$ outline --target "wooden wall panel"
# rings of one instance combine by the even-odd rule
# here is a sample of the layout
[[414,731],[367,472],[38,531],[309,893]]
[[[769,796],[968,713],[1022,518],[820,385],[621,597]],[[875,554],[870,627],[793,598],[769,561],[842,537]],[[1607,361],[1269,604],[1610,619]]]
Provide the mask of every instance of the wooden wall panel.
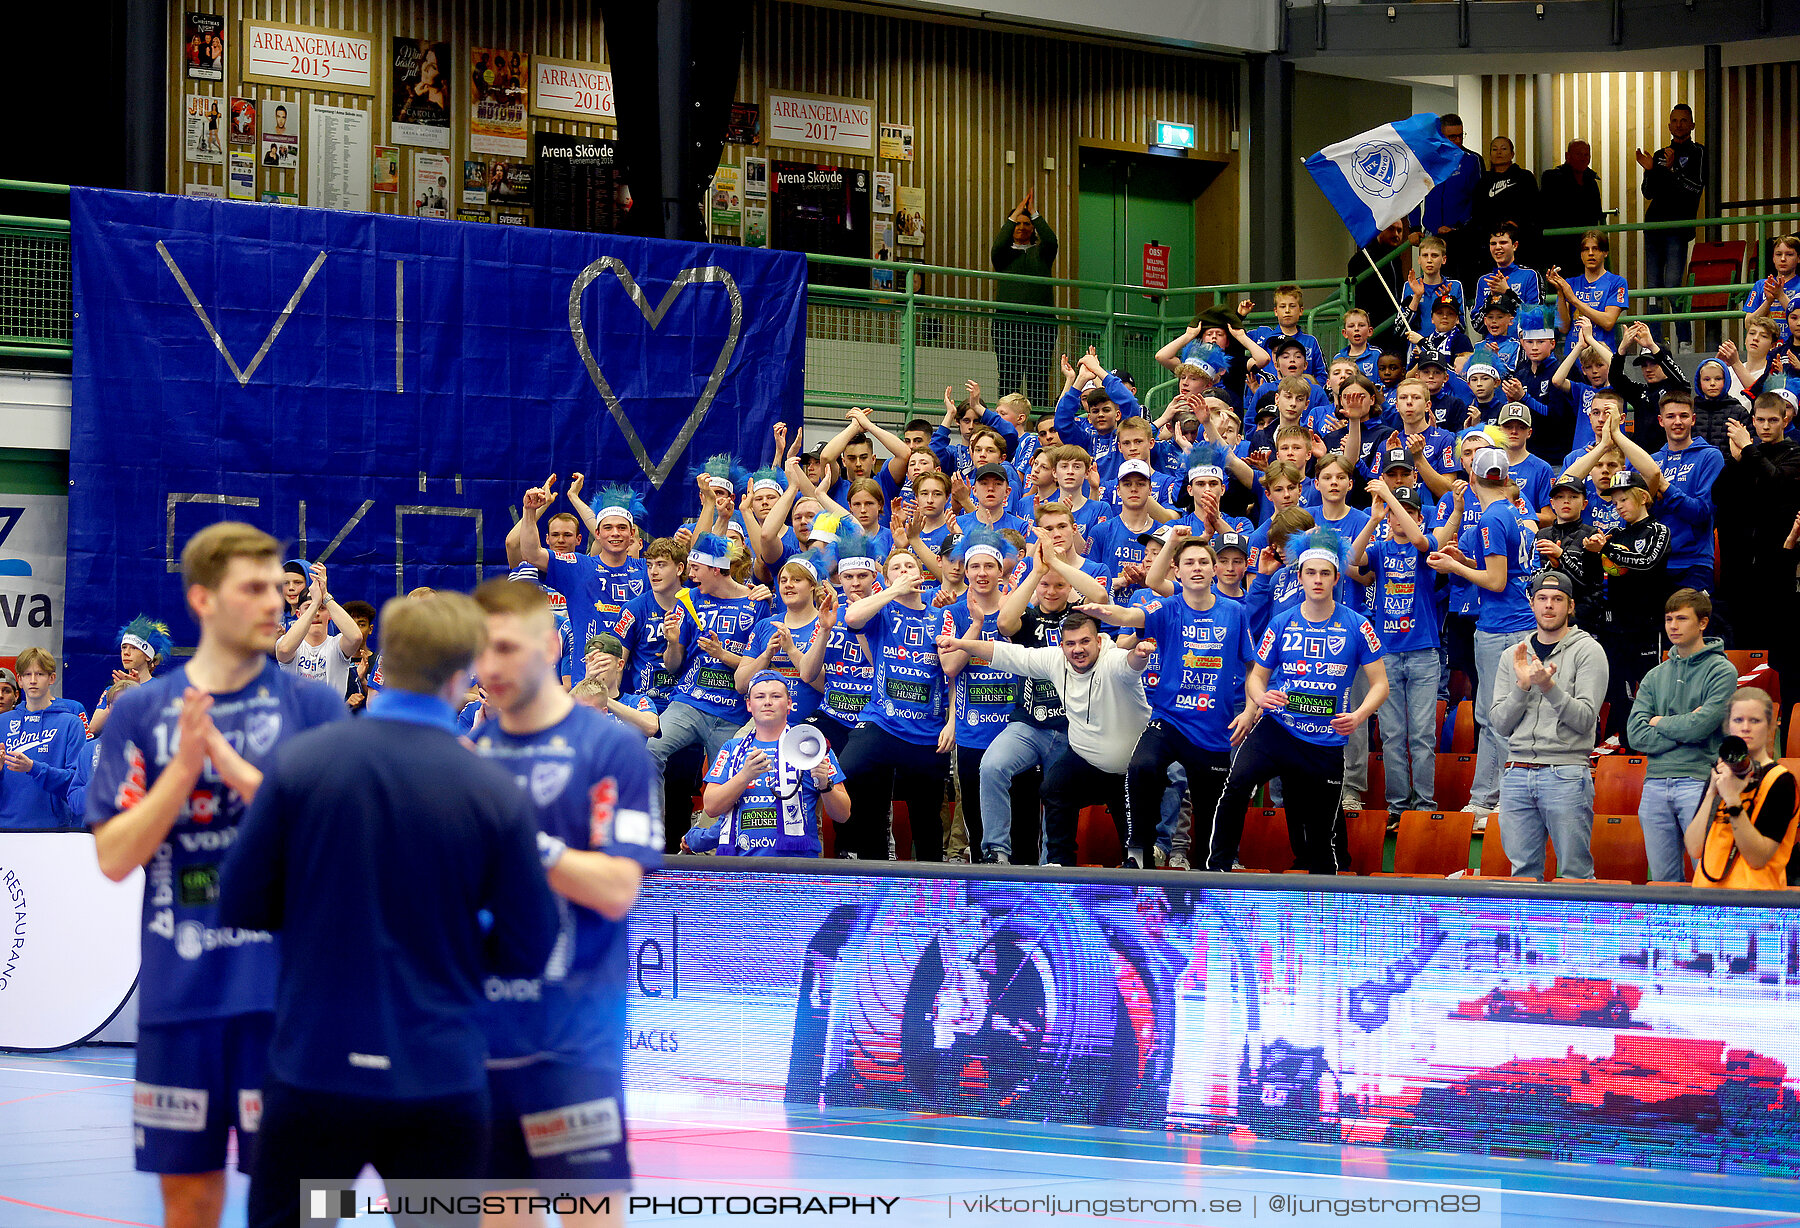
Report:
[[[1084,140],[1144,146],[1157,119],[1196,124],[1201,152],[1236,166],[1230,149],[1238,74],[1235,63],[1197,55],[1148,53],[1138,49],[769,0],[754,0],[737,97],[761,105],[768,88],[874,99],[877,120],[914,126],[916,161],[888,163],[869,157],[837,157],[847,167],[895,170],[897,186],[925,189],[927,245],[902,251],[939,266],[987,268],[990,237],[1028,186],[1036,187],[1036,205],[1065,241],[1057,271],[1075,277],[1079,149]],[[607,60],[598,8],[589,0],[213,0],[212,8],[230,18],[228,81],[193,84],[193,92],[277,98],[300,104],[313,101],[371,109],[374,144],[386,143],[391,37],[430,37],[450,40],[463,87],[469,46],[478,43],[591,62]],[[367,32],[374,39],[376,95],[372,98],[238,85],[241,21],[245,16]],[[178,193],[186,182],[224,184],[226,167],[184,165],[180,126],[187,84],[174,63],[169,86],[168,189]],[[735,166],[746,156],[817,162],[833,157],[813,151],[727,145],[722,159]],[[449,157],[458,172],[466,151],[466,92],[458,88]],[[411,150],[403,146],[401,194],[372,196],[379,212],[407,211]],[[305,192],[299,174],[259,170],[256,190]],[[532,118],[533,129],[604,136],[602,127]],[[179,47],[182,11],[201,0],[170,0],[170,46]],[[932,291],[989,297],[977,283],[933,282]],[[302,168],[309,137],[302,115]]]
[[[1723,114],[1715,120],[1704,112],[1704,74],[1697,71],[1553,74],[1549,83],[1552,112],[1545,126],[1548,149],[1531,151],[1515,134],[1521,164],[1539,174],[1562,161],[1568,141],[1579,138],[1590,142],[1606,208],[1619,210],[1611,222],[1641,222],[1647,203],[1640,192],[1641,173],[1634,156],[1637,148],[1653,149],[1667,141],[1667,113],[1676,102],[1686,102],[1695,110],[1697,139],[1719,162],[1722,199],[1729,201],[1791,196],[1800,191],[1800,126],[1795,119],[1800,101],[1800,62],[1726,67],[1723,88]],[[1482,80],[1483,130],[1489,133],[1534,132],[1538,125],[1531,118],[1534,76],[1488,76]],[[1643,242],[1634,235],[1613,242],[1614,267],[1635,287],[1642,284]],[[1755,240],[1754,226],[1724,227],[1724,238]],[[1735,214],[1796,211],[1795,206],[1776,206],[1761,210],[1733,210]],[[1716,201],[1702,203],[1704,213],[1716,216]]]

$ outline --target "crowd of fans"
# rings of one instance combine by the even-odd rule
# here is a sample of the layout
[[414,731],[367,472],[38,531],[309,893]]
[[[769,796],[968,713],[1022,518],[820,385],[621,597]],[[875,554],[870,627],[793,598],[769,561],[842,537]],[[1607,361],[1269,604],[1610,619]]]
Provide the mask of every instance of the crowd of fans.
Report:
[[[894,802],[904,805],[914,858],[1072,864],[1081,809],[1108,808],[1128,865],[1232,869],[1252,795],[1266,783],[1286,810],[1298,866],[1325,874],[1346,867],[1344,811],[1437,809],[1438,702],[1471,698],[1479,736],[1469,811],[1497,820],[1516,874],[1538,876],[1553,841],[1563,877],[1589,877],[1594,755],[1632,750],[1649,757],[1641,814],[1653,880],[1683,879],[1684,848],[1701,883],[1786,885],[1796,809],[1794,781],[1775,760],[1781,715],[1756,691],[1740,691],[1724,647],[1766,648],[1786,694],[1800,695],[1791,638],[1800,514],[1794,330],[1800,327],[1800,237],[1777,241],[1774,273],[1751,294],[1741,335],[1685,373],[1646,325],[1625,320],[1628,299],[1598,230],[1574,243],[1580,272],[1520,264],[1521,224],[1505,214],[1483,226],[1487,264],[1461,279],[1446,272],[1469,224],[1414,234],[1402,317],[1383,348],[1363,307],[1342,315],[1343,350],[1329,356],[1299,327],[1304,296],[1291,285],[1273,294],[1274,325],[1248,327],[1252,300],[1209,307],[1156,355],[1176,387],[1160,413],[1146,412],[1132,376],[1088,353],[1063,359],[1055,404],[946,388],[943,415],[886,426],[854,408],[836,436],[810,449],[780,425],[760,456],[715,456],[693,475],[699,514],[682,524],[651,524],[630,489],[586,490],[580,473],[528,489],[507,545],[509,567],[548,596],[564,641],[560,676],[575,698],[642,732],[661,776],[668,850],[818,856],[829,823],[837,856],[892,857]],[[55,660],[34,649],[0,675],[0,827],[43,828],[80,822],[92,738],[120,693],[147,680],[169,654],[167,630],[146,617],[121,630],[119,670],[90,717],[75,700],[54,698]],[[361,709],[383,684],[373,606],[335,600],[323,565],[289,562],[277,661]],[[781,734],[805,723],[830,743],[821,762],[795,765]],[[494,696],[473,686],[460,719],[469,732],[494,718]],[[1008,220],[1014,245],[1048,234],[1025,200]],[[1380,729],[1386,796],[1368,797],[1371,721]],[[1523,200],[1508,148],[1485,175]]]

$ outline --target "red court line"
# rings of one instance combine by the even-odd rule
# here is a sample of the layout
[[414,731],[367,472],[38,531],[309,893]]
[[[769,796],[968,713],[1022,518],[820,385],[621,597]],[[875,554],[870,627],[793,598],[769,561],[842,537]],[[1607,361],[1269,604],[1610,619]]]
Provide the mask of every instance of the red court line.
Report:
[[30,1202],[6,1196],[0,1194],[0,1202],[38,1210],[42,1210],[98,1222],[128,1226],[128,1228],[158,1228],[158,1226],[137,1221],[131,1221],[82,1212]]
[[[102,1086],[91,1086],[79,1088],[71,1088],[36,1094],[5,1101],[0,1101],[0,1107],[4,1107],[49,1097],[100,1090]],[[112,1080],[111,1086],[115,1086],[133,1082],[127,1079]]]

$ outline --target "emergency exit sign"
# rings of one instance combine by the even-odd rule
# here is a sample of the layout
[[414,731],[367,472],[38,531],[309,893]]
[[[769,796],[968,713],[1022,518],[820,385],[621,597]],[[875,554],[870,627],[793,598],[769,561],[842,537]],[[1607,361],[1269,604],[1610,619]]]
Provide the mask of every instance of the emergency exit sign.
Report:
[[1187,149],[1197,149],[1197,128],[1193,125],[1181,124],[1163,121],[1158,121],[1155,127],[1155,139],[1153,143],[1160,146]]

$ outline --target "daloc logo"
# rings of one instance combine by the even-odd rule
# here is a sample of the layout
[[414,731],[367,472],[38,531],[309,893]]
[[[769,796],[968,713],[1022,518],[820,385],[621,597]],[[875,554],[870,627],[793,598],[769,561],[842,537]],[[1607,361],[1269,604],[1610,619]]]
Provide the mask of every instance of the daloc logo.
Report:
[[1405,146],[1396,141],[1371,141],[1358,146],[1350,159],[1355,188],[1364,196],[1386,199],[1397,195],[1405,186],[1409,173],[1409,156]]

